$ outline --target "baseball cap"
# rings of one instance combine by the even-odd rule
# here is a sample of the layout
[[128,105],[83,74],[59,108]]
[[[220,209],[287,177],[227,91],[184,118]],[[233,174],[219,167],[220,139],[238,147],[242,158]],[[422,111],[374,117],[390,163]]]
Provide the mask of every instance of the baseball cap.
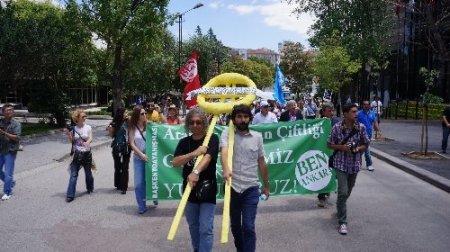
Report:
[[264,100],[265,101],[261,101],[260,104],[261,107],[268,106],[269,106],[268,102]]

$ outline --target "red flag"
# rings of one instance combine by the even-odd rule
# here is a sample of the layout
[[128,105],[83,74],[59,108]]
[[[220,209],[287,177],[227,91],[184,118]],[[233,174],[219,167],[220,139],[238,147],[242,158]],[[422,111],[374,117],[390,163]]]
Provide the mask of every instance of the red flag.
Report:
[[184,89],[183,98],[188,108],[190,108],[196,105],[197,105],[196,97],[191,99],[192,100],[185,100],[185,99],[187,95],[190,91],[195,90],[201,88],[197,65],[198,55],[197,51],[193,50],[191,57],[187,62],[187,63],[180,68],[178,72],[178,74],[182,80],[186,81],[186,85]]

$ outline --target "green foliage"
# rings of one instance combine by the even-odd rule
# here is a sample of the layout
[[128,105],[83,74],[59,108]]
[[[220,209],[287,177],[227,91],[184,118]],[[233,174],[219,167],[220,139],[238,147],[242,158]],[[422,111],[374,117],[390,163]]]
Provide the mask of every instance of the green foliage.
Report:
[[426,89],[425,93],[423,95],[423,103],[425,107],[429,104],[434,103],[441,103],[444,101],[441,97],[434,95],[430,92],[433,87],[435,86],[436,80],[439,76],[439,71],[435,70],[429,70],[424,67],[423,67],[419,69],[419,73],[424,79],[424,81]]
[[34,134],[44,133],[49,131],[50,130],[55,129],[55,126],[47,124],[41,123],[23,123],[21,124],[22,128],[22,136],[26,136]]
[[283,49],[281,53],[281,59],[280,66],[286,79],[286,83],[293,93],[305,92],[309,89],[308,85],[311,81],[313,77],[313,53],[304,51],[304,47],[301,43],[288,41],[284,45]]
[[198,53],[199,58],[198,63],[198,72],[200,76],[201,83],[206,83],[212,78],[218,74],[220,65],[224,62],[228,54],[228,50],[216,36],[211,28],[208,31],[206,35],[203,35],[200,27],[198,25],[194,36],[190,37],[183,47],[184,55],[182,62],[183,65],[190,57],[193,51],[196,50]]
[[[418,104],[414,101],[409,101],[408,105],[406,102],[399,102],[398,109],[396,103],[392,103],[386,108],[386,112],[383,115],[390,119],[395,119],[395,114],[396,108],[397,110],[397,118],[422,119],[424,110],[421,106],[421,103]],[[433,120],[442,120],[442,111],[446,108],[447,104],[437,103],[438,104],[431,103],[428,107],[428,119]],[[407,105],[409,109],[405,109]],[[417,118],[416,117],[416,109],[417,111]]]
[[8,2],[5,7],[0,9],[0,64],[0,77],[12,86],[21,86],[25,89],[35,90],[40,89],[46,91],[41,95],[32,95],[31,100],[31,107],[42,112],[50,112],[58,125],[64,124],[65,107],[68,102],[63,91],[72,85],[88,85],[96,81],[95,72],[92,67],[94,63],[91,56],[93,49],[90,33],[80,25],[76,11],[72,7],[75,1],[70,1],[67,9],[56,7],[49,2],[39,3],[32,1],[19,0]]
[[223,65],[223,72],[230,72],[239,73],[248,76],[257,86],[257,87],[261,89],[265,87],[269,87],[273,85],[275,70],[274,66],[269,67],[265,63],[261,63],[251,60],[243,60],[239,55],[234,55],[230,60]]
[[[89,29],[90,32],[94,33],[107,44],[101,60],[102,64],[100,69],[104,70],[104,74],[105,81],[111,83],[114,104],[114,108],[120,107],[120,100],[123,94],[123,89],[128,79],[127,86],[131,87],[140,88],[146,84],[149,90],[151,85],[148,81],[146,67],[147,67],[160,59],[163,49],[163,42],[165,37],[166,29],[167,5],[169,0],[160,0],[146,1],[134,0],[130,1],[116,0],[82,0],[79,6],[85,24]],[[169,60],[166,66],[173,65]]]
[[352,75],[358,71],[360,67],[360,62],[352,60],[346,49],[340,45],[340,42],[338,37],[333,36],[322,44],[315,58],[314,65],[314,73],[319,79],[321,87],[336,92],[344,86],[349,84],[352,79]]

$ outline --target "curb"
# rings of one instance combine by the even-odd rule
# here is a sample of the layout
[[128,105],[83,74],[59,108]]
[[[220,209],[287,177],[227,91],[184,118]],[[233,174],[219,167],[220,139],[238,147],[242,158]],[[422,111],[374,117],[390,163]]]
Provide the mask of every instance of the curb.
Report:
[[398,158],[390,155],[382,151],[372,147],[370,149],[372,155],[381,160],[412,175],[429,183],[449,193],[450,193],[450,180],[435,174]]

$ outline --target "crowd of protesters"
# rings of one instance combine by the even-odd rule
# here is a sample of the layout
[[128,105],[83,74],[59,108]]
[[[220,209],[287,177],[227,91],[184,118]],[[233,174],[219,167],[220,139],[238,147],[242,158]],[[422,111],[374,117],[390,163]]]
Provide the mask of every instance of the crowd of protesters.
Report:
[[[283,108],[276,102],[263,100],[247,105],[235,106],[231,114],[223,114],[219,116],[218,125],[228,125],[232,120],[236,128],[234,157],[233,174],[227,170],[227,130],[220,139],[214,134],[208,146],[202,146],[210,116],[199,108],[191,109],[184,119],[180,114],[180,108],[173,102],[171,96],[158,101],[149,99],[135,106],[131,112],[130,118],[126,109],[119,108],[107,129],[108,133],[113,139],[111,146],[114,163],[114,187],[122,194],[126,194],[128,187],[129,162],[133,151],[134,188],[138,213],[143,215],[147,210],[146,197],[145,164],[149,159],[146,154],[146,129],[148,123],[175,124],[184,125],[189,136],[180,141],[174,154],[173,166],[183,166],[183,176],[184,186],[188,183],[194,188],[189,198],[186,210],[186,217],[189,227],[194,251],[212,251],[213,224],[215,205],[215,191],[208,192],[194,189],[209,187],[217,189],[216,172],[216,162],[220,150],[222,156],[223,178],[227,182],[233,175],[231,205],[231,226],[236,248],[240,251],[255,251],[256,238],[255,229],[256,210],[260,194],[265,194],[269,199],[269,186],[261,134],[249,129],[249,124],[264,124],[323,118],[330,119],[332,127],[331,133],[327,141],[328,147],[334,150],[331,166],[336,170],[338,183],[337,209],[340,234],[347,234],[346,202],[355,184],[357,174],[361,169],[362,153],[366,160],[366,168],[370,171],[374,170],[370,155],[369,144],[373,129],[379,132],[379,119],[382,105],[376,100],[372,104],[364,100],[362,108],[359,112],[356,104],[346,104],[343,108],[343,120],[335,116],[333,103],[327,102],[320,102],[310,97],[300,101],[289,100]],[[70,165],[70,174],[66,197],[68,203],[74,200],[79,169],[84,168],[87,194],[94,192],[94,179],[91,171],[95,168],[90,145],[93,138],[91,126],[85,123],[86,113],[82,110],[77,110],[72,113],[73,125],[64,130],[72,146],[73,158]],[[5,116],[0,123],[0,137],[2,149],[0,156],[0,178],[4,183],[4,193],[2,200],[10,199],[15,182],[13,175],[15,157],[20,134],[20,125],[12,118],[13,112],[10,106],[3,106]],[[329,194],[321,193],[318,197],[318,207],[326,207]],[[201,153],[205,157],[198,166],[194,167],[195,160]],[[256,153],[247,153],[249,146],[254,146]],[[259,188],[259,177],[263,186],[262,193]]]

